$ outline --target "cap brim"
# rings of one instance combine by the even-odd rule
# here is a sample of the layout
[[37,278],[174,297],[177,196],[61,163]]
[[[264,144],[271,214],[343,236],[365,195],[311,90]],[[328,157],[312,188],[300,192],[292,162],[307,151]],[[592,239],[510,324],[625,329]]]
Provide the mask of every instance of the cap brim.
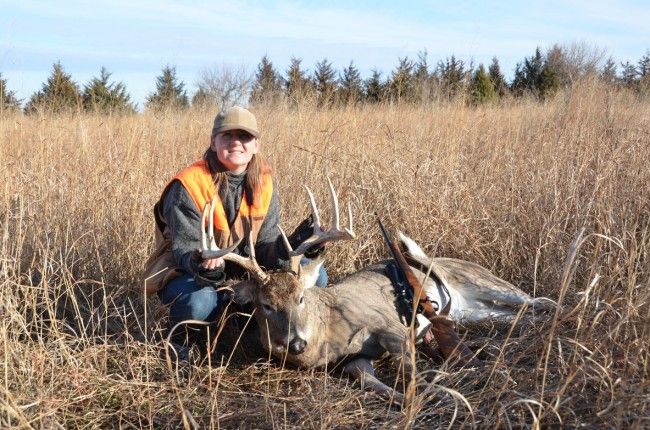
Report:
[[237,130],[242,130],[247,132],[254,136],[255,138],[259,138],[260,134],[257,130],[240,125],[233,124],[229,125],[225,124],[218,129],[217,133],[221,133],[226,131]]

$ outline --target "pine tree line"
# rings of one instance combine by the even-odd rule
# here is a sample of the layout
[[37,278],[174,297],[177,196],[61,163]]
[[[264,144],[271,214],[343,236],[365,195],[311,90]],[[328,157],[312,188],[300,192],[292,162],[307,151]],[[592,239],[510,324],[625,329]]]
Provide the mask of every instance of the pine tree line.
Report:
[[[472,104],[490,103],[503,98],[525,96],[545,100],[585,76],[597,76],[606,83],[630,89],[642,95],[650,95],[650,49],[636,64],[628,62],[620,63],[620,71],[612,57],[605,59],[603,52],[583,44],[565,46],[556,45],[544,52],[539,48],[530,56],[517,63],[512,81],[507,83],[495,56],[489,66],[468,64],[452,55],[430,66],[427,51],[420,52],[415,60],[408,57],[399,58],[395,69],[385,77],[376,69],[364,80],[353,61],[341,71],[337,71],[327,57],[316,63],[312,72],[303,66],[302,59],[293,56],[284,74],[278,71],[266,54],[260,61],[253,76],[241,68],[237,69],[224,65],[221,69],[203,70],[197,83],[197,89],[190,101],[184,83],[178,78],[175,67],[165,66],[156,80],[156,89],[146,97],[145,109],[155,111],[171,109],[183,109],[194,106],[217,108],[237,103],[267,104],[280,103],[298,104],[309,101],[321,107],[367,103],[423,103],[442,102],[461,98]],[[105,68],[81,88],[63,68],[60,62],[56,62],[48,79],[26,102],[23,109],[25,113],[94,112],[108,114],[133,113],[136,109],[123,82],[111,82],[111,75]],[[22,102],[7,87],[7,81],[0,72],[0,112],[20,110]]]
[[622,71],[618,73],[616,63],[610,58],[605,61],[604,52],[584,44],[573,44],[566,46],[555,45],[544,53],[538,47],[533,55],[525,58],[516,65],[512,82],[507,82],[495,56],[489,66],[468,64],[453,55],[438,62],[433,68],[429,65],[427,51],[420,52],[415,60],[405,57],[398,59],[398,64],[390,74],[384,77],[378,70],[373,69],[369,78],[362,80],[359,71],[352,61],[339,75],[326,58],[316,64],[312,73],[302,66],[302,59],[293,57],[284,75],[275,69],[270,59],[264,55],[255,74],[250,101],[255,104],[283,101],[293,104],[308,100],[316,102],[318,106],[345,105],[361,103],[431,103],[463,98],[470,104],[479,104],[497,101],[502,98],[527,96],[542,100],[552,97],[560,90],[568,88],[576,81],[586,76],[596,76],[610,84],[635,90],[642,94],[650,94],[650,50],[635,64],[621,63]]
[[[42,85],[41,89],[33,94],[26,102],[23,111],[28,114],[39,112],[46,113],[66,113],[83,111],[105,113],[133,113],[135,109],[126,90],[126,86],[122,82],[109,82],[111,75],[105,68],[101,68],[99,77],[93,77],[82,89],[72,79],[71,75],[66,73],[60,62],[56,62],[49,77]],[[0,112],[9,110],[14,111],[20,110],[21,105],[20,100],[16,99],[14,92],[6,89],[6,80],[0,75]]]
[[7,80],[2,78],[2,74],[0,72],[0,114],[4,113],[4,111],[16,111],[20,109],[20,101],[16,97],[15,92],[11,91],[7,88]]

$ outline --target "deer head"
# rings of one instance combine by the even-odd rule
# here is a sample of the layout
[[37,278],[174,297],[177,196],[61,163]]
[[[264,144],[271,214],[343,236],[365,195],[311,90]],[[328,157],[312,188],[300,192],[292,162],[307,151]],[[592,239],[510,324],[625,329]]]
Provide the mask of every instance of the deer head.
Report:
[[233,300],[239,304],[252,303],[255,309],[255,317],[258,323],[262,342],[275,355],[291,354],[296,355],[301,354],[309,344],[320,310],[317,291],[313,289],[323,261],[319,259],[312,261],[304,267],[299,264],[301,258],[309,248],[330,241],[355,239],[352,227],[352,215],[349,207],[349,227],[341,229],[339,225],[339,214],[338,199],[332,184],[328,180],[332,204],[333,216],[333,226],[327,231],[322,230],[319,214],[313,194],[307,187],[314,221],[313,235],[293,250],[284,232],[280,229],[287,252],[291,260],[291,270],[266,272],[260,268],[255,259],[254,247],[249,234],[249,247],[251,254],[247,259],[232,252],[239,243],[222,250],[216,246],[211,221],[206,224],[206,220],[213,220],[214,202],[204,207],[202,222],[202,257],[222,257],[239,265],[249,272],[252,279],[233,285]]

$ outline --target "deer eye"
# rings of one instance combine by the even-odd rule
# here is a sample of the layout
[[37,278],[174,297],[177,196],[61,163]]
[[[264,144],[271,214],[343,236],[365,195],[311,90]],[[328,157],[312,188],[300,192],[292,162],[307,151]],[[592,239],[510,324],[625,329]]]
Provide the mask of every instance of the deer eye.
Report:
[[273,307],[267,304],[262,304],[263,310],[268,313],[272,313],[273,311]]
[[301,296],[299,300],[299,303],[302,304],[304,303],[304,296]]

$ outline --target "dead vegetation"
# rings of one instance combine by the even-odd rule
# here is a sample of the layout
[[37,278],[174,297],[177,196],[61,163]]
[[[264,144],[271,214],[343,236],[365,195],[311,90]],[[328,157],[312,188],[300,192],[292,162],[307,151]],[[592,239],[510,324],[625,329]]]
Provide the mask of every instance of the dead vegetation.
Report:
[[[363,392],[333,369],[295,371],[264,359],[255,362],[238,347],[231,360],[167,370],[158,337],[164,314],[156,298],[145,302],[139,274],[152,245],[152,206],[172,174],[199,156],[207,144],[213,111],[163,115],[44,117],[15,115],[0,118],[0,317],[0,428],[153,427],[275,428],[588,427],[642,428],[650,425],[650,137],[650,104],[586,81],[545,104],[524,102],[473,109],[458,105],[416,107],[389,106],[334,110],[272,108],[256,110],[263,130],[263,150],[273,164],[283,204],[283,225],[292,228],[307,212],[301,185],[309,184],[317,195],[325,195],[325,177],[332,177],[342,201],[352,201],[359,238],[353,243],[331,246],[327,256],[329,275],[334,279],[386,256],[372,213],[379,212],[387,225],[400,228],[434,254],[476,261],[535,296],[545,295],[563,304],[544,319],[527,320],[516,326],[467,327],[466,338],[488,365],[483,369],[450,369],[419,359],[418,391],[411,405],[397,411],[372,394]],[[390,363],[380,367],[382,380],[395,380]]]

